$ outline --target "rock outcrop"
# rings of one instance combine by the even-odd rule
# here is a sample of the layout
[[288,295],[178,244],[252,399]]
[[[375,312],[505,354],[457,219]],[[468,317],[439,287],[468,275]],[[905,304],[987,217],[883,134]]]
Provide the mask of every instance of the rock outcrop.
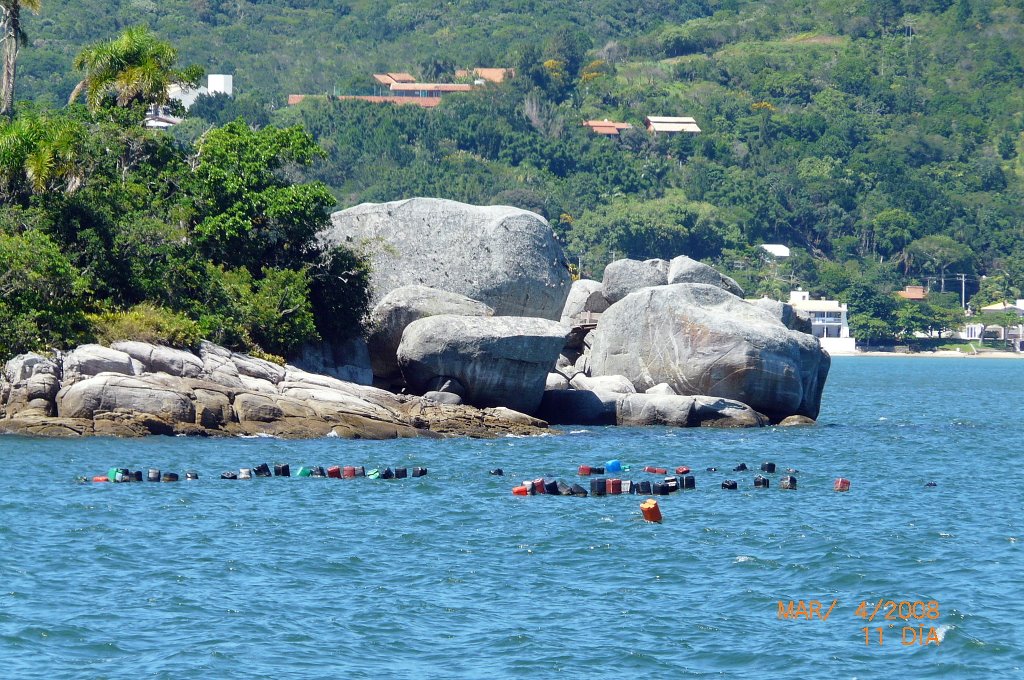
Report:
[[402,286],[418,284],[460,294],[490,306],[496,315],[536,317],[557,320],[560,316],[571,284],[567,263],[548,223],[536,214],[516,208],[499,206],[473,206],[443,199],[416,198],[382,204],[363,204],[332,214],[332,226],[321,233],[320,238],[325,245],[343,244],[370,252],[373,268],[371,283],[374,301],[379,301],[390,292]]
[[467,403],[481,407],[505,406],[526,413],[534,413],[544,392],[547,375],[553,368],[564,343],[568,328],[557,322],[536,318],[510,317],[473,317],[449,315],[439,315],[414,321],[405,329],[398,351],[398,359],[404,377],[410,388],[419,393],[435,389],[446,380],[454,379],[464,387],[463,397]]
[[641,289],[613,305],[601,318],[589,358],[590,376],[625,375],[639,392],[664,382],[681,395],[705,395],[739,401],[777,421],[794,414],[816,419],[830,359],[813,336],[788,329],[769,313],[740,299],[719,287],[705,284],[680,284]]
[[371,354],[371,362],[374,376],[381,381],[394,381],[402,378],[397,356],[398,349],[405,328],[418,319],[445,314],[464,316],[476,316],[487,317],[495,315],[491,307],[459,294],[420,285],[399,287],[387,294],[373,309],[370,316],[368,342]]
[[355,337],[343,342],[326,342],[306,343],[299,348],[298,355],[291,360],[294,365],[308,372],[327,375],[343,381],[366,385],[373,383],[373,374],[369,349],[366,341],[361,337]]
[[493,436],[504,434],[539,434],[547,431],[547,423],[506,408],[481,409],[389,392],[231,352],[210,343],[203,343],[199,355],[142,343],[119,343],[120,351],[100,346],[85,346],[70,353],[73,380],[60,383],[60,365],[39,355],[23,355],[8,361],[0,385],[0,432],[53,436],[105,435],[111,436],[264,434],[285,437],[319,437],[329,435],[351,438],[435,437],[452,435]]

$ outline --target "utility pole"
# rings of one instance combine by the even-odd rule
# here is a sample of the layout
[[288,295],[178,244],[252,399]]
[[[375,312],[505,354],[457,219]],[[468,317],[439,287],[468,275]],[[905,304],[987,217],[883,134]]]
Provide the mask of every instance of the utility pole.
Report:
[[961,290],[962,308],[966,311],[965,294],[965,288],[966,274],[962,273],[955,274],[960,279],[961,285]]

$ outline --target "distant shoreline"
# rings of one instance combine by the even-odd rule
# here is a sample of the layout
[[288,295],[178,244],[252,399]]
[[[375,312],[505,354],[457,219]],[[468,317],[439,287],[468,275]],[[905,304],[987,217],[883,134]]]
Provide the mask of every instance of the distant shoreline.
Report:
[[1024,353],[1012,352],[983,352],[976,354],[944,350],[931,352],[909,352],[905,353],[880,351],[859,351],[854,354],[840,354],[832,355],[832,358],[843,357],[883,357],[906,358],[958,358],[981,359],[1024,359]]

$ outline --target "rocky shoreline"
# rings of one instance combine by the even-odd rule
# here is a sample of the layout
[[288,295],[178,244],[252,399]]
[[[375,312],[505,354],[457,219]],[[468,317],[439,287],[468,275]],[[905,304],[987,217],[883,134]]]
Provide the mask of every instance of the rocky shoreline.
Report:
[[571,281],[564,256],[546,220],[516,208],[471,206],[437,199],[412,199],[384,204],[367,204],[336,213],[320,240],[368,250],[371,256],[373,306],[366,335],[341,344],[321,343],[305,345],[288,364],[280,365],[204,342],[194,352],[133,341],[81,346],[63,355],[23,354],[8,361],[0,378],[0,432],[53,436],[142,436],[146,435],[322,437],[371,438],[532,435],[551,432],[550,425],[597,425],[701,427],[749,427],[814,423],[831,359],[810,332],[810,323],[787,304],[768,300],[748,301],[737,282],[683,255],[670,260],[619,260],[608,264],[602,281]]

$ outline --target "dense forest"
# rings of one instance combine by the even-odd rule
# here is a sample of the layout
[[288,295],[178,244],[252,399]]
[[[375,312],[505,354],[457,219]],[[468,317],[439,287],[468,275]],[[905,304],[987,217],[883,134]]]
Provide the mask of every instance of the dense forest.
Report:
[[[212,137],[310,134],[316,145],[269,168],[253,188],[308,192],[313,211],[420,195],[527,208],[547,217],[583,274],[600,278],[602,266],[615,257],[670,257],[682,252],[716,265],[739,280],[752,295],[782,296],[795,285],[849,302],[859,339],[901,338],[921,329],[948,329],[961,321],[961,284],[971,307],[1021,296],[1024,268],[1024,0],[801,0],[658,2],[491,2],[487,0],[383,2],[165,0],[105,3],[77,0],[47,4],[22,20],[29,39],[18,61],[19,118],[87,116],[61,107],[82,76],[73,61],[83,47],[141,23],[176,46],[180,63],[235,75],[236,95],[201,98],[172,133],[146,133],[121,123],[117,135],[146,137],[146,159],[107,169],[97,160],[76,192],[28,191],[0,219],[4,239],[47,238],[81,284],[79,308],[96,318],[148,303],[238,342],[287,353],[300,331],[257,337],[275,324],[186,291],[165,293],[124,271],[102,273],[104,257],[123,268],[143,261],[112,246],[194,248],[193,285],[217,285],[243,300],[292,271],[292,291],[315,284],[319,263],[301,247],[321,213],[296,228],[299,258],[280,262],[273,241],[246,230],[254,244],[239,261],[232,245],[210,241],[204,223],[235,233],[194,160]],[[370,94],[374,71],[410,71],[424,80],[452,80],[456,67],[514,66],[516,78],[466,94],[447,95],[436,110],[309,97],[298,106],[285,106],[287,94]],[[650,136],[642,127],[646,115],[694,116],[703,130],[699,135]],[[617,138],[596,137],[581,122],[607,118],[635,125]],[[908,284],[926,284],[934,293],[925,304],[899,302],[891,293]],[[93,146],[112,115],[93,111],[82,123]],[[757,247],[764,242],[786,244],[792,256],[778,261]],[[130,209],[96,206],[125,190],[131,183]],[[310,288],[306,330],[316,329],[317,299]],[[142,256],[161,266],[180,261],[158,249]],[[88,205],[88,218],[51,205],[70,201]],[[217,309],[234,323],[213,323],[210,309]],[[346,271],[365,266],[345,253]]]

